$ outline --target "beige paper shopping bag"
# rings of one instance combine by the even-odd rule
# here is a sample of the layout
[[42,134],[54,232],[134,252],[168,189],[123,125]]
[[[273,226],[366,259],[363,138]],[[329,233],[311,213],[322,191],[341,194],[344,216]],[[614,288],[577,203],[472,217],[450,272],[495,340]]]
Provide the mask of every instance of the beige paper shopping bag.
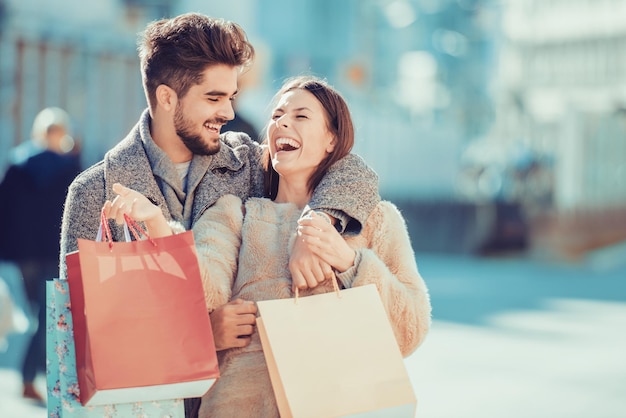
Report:
[[414,417],[417,401],[400,351],[375,284],[340,291],[293,299],[270,300],[257,302],[259,314],[257,325],[281,417],[312,417],[316,418],[345,416],[364,417]]

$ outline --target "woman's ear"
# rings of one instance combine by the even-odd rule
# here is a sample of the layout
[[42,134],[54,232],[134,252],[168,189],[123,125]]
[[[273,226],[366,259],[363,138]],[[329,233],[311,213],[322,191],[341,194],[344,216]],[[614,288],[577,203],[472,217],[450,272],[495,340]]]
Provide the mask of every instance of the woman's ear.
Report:
[[331,153],[334,151],[335,147],[337,141],[335,136],[333,136],[331,140],[327,146],[326,151],[326,152],[330,154]]
[[176,108],[177,97],[175,91],[168,86],[160,83],[156,90],[156,98],[158,106],[163,107],[166,111],[170,111]]

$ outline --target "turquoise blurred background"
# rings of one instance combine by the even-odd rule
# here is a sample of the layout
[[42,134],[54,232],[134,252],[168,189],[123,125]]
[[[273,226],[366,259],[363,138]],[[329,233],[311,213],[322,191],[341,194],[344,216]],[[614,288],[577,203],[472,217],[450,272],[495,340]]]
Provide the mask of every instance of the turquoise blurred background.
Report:
[[[34,116],[46,106],[61,106],[72,115],[75,148],[85,167],[94,163],[127,134],[146,105],[141,85],[136,46],[137,34],[152,20],[193,11],[237,21],[246,31],[258,54],[253,68],[242,77],[235,111],[253,125],[253,135],[259,135],[268,116],[270,99],[284,78],[306,72],[324,77],[344,94],[352,111],[357,133],[356,151],[379,173],[381,194],[398,205],[406,219],[420,272],[428,285],[433,308],[433,325],[424,345],[405,361],[418,397],[418,417],[438,418],[622,418],[625,410],[626,364],[626,336],[622,331],[626,309],[626,53],[626,0],[0,0],[0,174],[9,164],[14,146],[28,141]],[[0,272],[18,308],[18,327],[0,347],[0,417],[43,418],[47,411],[22,399],[19,367],[33,317],[27,306],[16,267],[0,262]],[[36,382],[44,393],[45,375]]]
[[85,167],[94,163],[129,131],[146,105],[141,86],[136,47],[137,34],[152,20],[193,10],[240,22],[258,51],[254,67],[242,78],[237,110],[260,133],[267,118],[269,100],[284,78],[304,72],[326,77],[349,101],[357,127],[356,149],[379,174],[382,195],[395,201],[406,214],[416,250],[468,254],[519,251],[541,257],[575,260],[592,251],[624,242],[626,235],[626,60],[621,52],[626,45],[626,1],[618,0],[583,1],[473,0],[240,0],[227,2],[200,0],[52,0],[0,0],[0,172],[7,166],[11,147],[28,139],[33,118],[45,106],[61,106],[74,117],[74,135]]

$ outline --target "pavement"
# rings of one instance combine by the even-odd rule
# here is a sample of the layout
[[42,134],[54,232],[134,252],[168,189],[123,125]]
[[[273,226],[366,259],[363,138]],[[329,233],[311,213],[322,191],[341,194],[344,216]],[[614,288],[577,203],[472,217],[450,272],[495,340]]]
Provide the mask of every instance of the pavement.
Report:
[[[45,418],[47,414],[45,405],[22,399],[22,386],[20,368],[21,360],[27,346],[30,321],[27,317],[26,298],[22,289],[18,270],[12,265],[0,262],[0,276],[6,284],[19,311],[16,320],[16,324],[21,332],[9,334],[4,342],[0,338],[0,418]],[[41,394],[45,396],[46,390],[45,376],[43,374],[36,377],[35,385]]]
[[575,264],[554,264],[517,258],[472,259],[417,255],[418,263],[431,292],[434,323],[426,341],[407,361],[418,398],[417,417],[450,418],[626,418],[626,334],[623,329],[626,316],[626,253],[600,251]]
[[[417,418],[626,418],[626,334],[624,326],[626,311],[626,251],[619,249],[593,254],[579,262],[566,264],[532,260],[522,256],[479,258],[420,253],[416,257],[420,271],[429,288],[433,307],[433,325],[425,341],[405,362],[418,399]],[[16,370],[25,338],[23,334],[10,336],[8,352],[0,353],[0,418],[44,418],[46,409],[22,400],[19,374]],[[11,289],[20,289],[14,281],[9,283]],[[43,378],[37,384],[45,388]]]

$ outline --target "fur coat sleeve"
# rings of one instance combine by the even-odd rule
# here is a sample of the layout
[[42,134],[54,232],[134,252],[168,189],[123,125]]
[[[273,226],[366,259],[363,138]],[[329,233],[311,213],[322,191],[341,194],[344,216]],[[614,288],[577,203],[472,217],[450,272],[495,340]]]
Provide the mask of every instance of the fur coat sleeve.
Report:
[[[239,251],[241,244],[241,235],[243,219],[243,208],[241,199],[233,195],[225,195],[218,200],[215,205],[205,211],[194,225],[192,229],[196,246],[202,279],[205,298],[209,312],[229,301],[231,296],[234,279],[236,277]],[[183,226],[177,223],[171,223],[172,230],[177,233],[184,231]]]
[[347,240],[357,253],[355,265],[345,272],[339,273],[337,277],[345,288],[364,285],[372,283],[376,285],[388,315],[401,351],[405,357],[411,354],[423,341],[430,327],[431,321],[431,306],[428,291],[424,281],[419,272],[404,219],[393,203],[383,201],[376,208],[368,219],[361,235]]

